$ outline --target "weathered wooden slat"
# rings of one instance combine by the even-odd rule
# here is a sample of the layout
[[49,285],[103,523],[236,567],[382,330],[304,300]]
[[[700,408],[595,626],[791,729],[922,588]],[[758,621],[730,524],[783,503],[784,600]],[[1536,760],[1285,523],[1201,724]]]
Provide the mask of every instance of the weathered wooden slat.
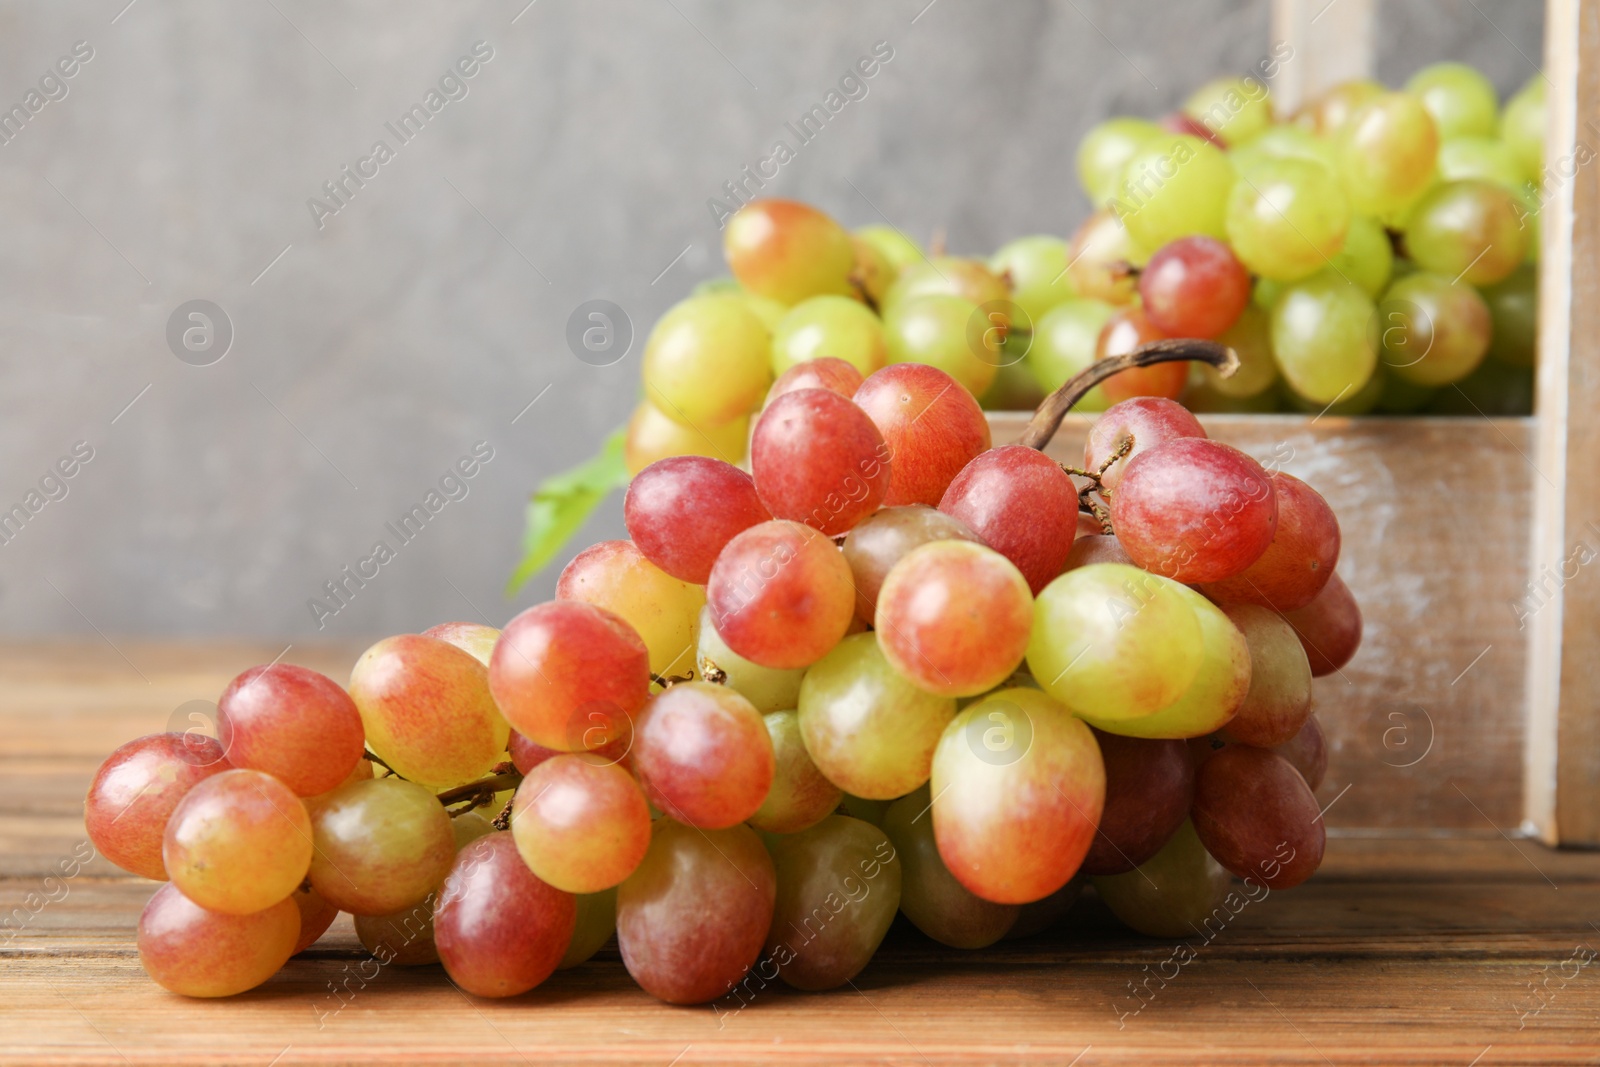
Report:
[[1273,45],[1286,44],[1294,51],[1282,64],[1280,72],[1272,87],[1275,108],[1281,116],[1290,114],[1301,104],[1340,82],[1372,76],[1375,64],[1375,0],[1317,0],[1273,0],[1271,33]]

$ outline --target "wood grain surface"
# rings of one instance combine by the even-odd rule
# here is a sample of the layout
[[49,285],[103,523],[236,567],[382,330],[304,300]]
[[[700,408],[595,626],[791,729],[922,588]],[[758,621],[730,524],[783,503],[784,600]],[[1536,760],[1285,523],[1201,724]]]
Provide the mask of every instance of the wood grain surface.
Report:
[[[661,1006],[632,985],[613,948],[523,997],[500,1003],[468,999],[435,968],[376,968],[357,945],[347,918],[263,988],[226,1002],[191,1001],[162,992],[143,974],[133,942],[137,914],[154,886],[94,858],[73,877],[61,877],[61,861],[83,853],[81,794],[98,760],[118,742],[168,726],[174,711],[213,697],[235,672],[278,655],[282,646],[117,644],[0,648],[0,1064],[145,1064],[469,1063],[474,1064],[932,1064],[1579,1063],[1600,1055],[1600,967],[1573,963],[1600,942],[1600,854],[1553,851],[1510,836],[1368,829],[1333,837],[1324,870],[1307,885],[1248,904],[1210,941],[1190,939],[1196,960],[1176,969],[1173,943],[1130,937],[1092,896],[1082,900],[1064,925],[1038,938],[971,953],[943,949],[900,925],[853,987],[803,995],[773,984],[738,1012]],[[295,645],[283,657],[341,677],[359,648]],[[1328,815],[1359,811],[1354,788]]]

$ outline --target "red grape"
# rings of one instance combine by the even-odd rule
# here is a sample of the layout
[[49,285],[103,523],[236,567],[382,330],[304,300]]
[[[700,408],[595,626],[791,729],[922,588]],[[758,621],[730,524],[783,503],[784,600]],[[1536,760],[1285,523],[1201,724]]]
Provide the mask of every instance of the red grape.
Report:
[[323,898],[308,886],[301,886],[290,895],[300,913],[300,931],[291,955],[298,955],[316,942],[340,914],[338,909]]
[[769,405],[781,395],[802,389],[816,388],[834,392],[846,398],[852,398],[863,381],[863,374],[853,364],[845,360],[831,357],[822,357],[797,363],[781,374],[769,389],[764,406]]
[[987,451],[968,463],[949,486],[938,509],[961,520],[987,545],[1004,555],[1022,572],[1034,596],[1060,573],[1077,531],[1078,495],[1071,478],[1054,461],[1035,449],[1011,444]]
[[481,838],[462,849],[441,888],[434,911],[434,940],[441,961],[452,980],[466,992],[483,997],[512,997],[533,988],[549,977],[565,954],[576,927],[576,903],[572,894],[555,889],[539,879],[523,861],[510,833],[498,832]]
[[631,733],[631,717],[649,696],[649,652],[637,632],[615,613],[580,601],[558,600],[537,605],[516,616],[506,627],[489,665],[489,686],[500,709],[516,730],[543,747],[564,751],[597,750]]
[[[1101,383],[1101,389],[1108,400],[1116,402],[1139,396],[1155,396],[1176,399],[1183,391],[1188,379],[1188,363],[1180,361],[1133,368],[1118,372]],[[1128,354],[1144,343],[1165,339],[1170,336],[1153,325],[1141,307],[1119,309],[1103,326],[1096,345],[1096,360]]]
[[811,527],[794,522],[778,520],[757,525],[733,538],[718,558],[707,585],[707,598],[718,634],[735,653],[762,666],[781,669],[803,668],[820,658],[844,636],[855,613],[855,597],[849,565],[831,541]]
[[1193,414],[1180,403],[1160,397],[1137,397],[1116,404],[1106,410],[1091,427],[1085,445],[1084,465],[1086,470],[1099,471],[1128,438],[1132,439],[1129,453],[1111,463],[1102,476],[1102,483],[1108,489],[1114,490],[1134,457],[1167,441],[1183,437],[1206,438],[1207,434]]
[[922,363],[900,363],[883,368],[866,379],[854,395],[854,400],[880,430],[892,461],[890,484],[883,503],[887,506],[921,503],[936,507],[948,486],[970,460],[990,448],[991,436],[986,418],[974,397],[946,372]]
[[1157,251],[1140,274],[1139,289],[1146,317],[1154,328],[1173,337],[1215,338],[1229,328],[1251,300],[1251,280],[1246,269],[1225,243],[1200,234],[1174,240]]
[[1276,528],[1276,505],[1272,483],[1256,460],[1229,446],[1202,438],[1176,438],[1141,454],[1129,465],[1112,498],[1111,515],[1120,543],[1140,567],[1185,583],[1217,581],[1239,573],[1261,556],[1271,542]]
[[776,518],[805,522],[829,535],[843,533],[878,507],[888,490],[891,476],[890,450],[872,420],[850,400],[824,389],[803,389],[779,396],[760,416],[751,440],[751,467],[759,499]]
[[162,859],[163,836],[169,817],[190,789],[202,780],[233,768],[225,759],[222,744],[201,734],[173,732],[143,736],[118,747],[102,764],[91,783],[85,802],[85,825],[96,851],[121,868],[146,878],[165,880],[168,875]]
[[617,940],[624,964],[637,983],[656,998],[675,1004],[706,1003],[726,994],[758,958],[773,918],[776,889],[775,866],[754,831],[740,825],[706,831],[661,818],[655,822],[650,849],[637,871],[617,889]]
[[1317,597],[1332,575],[1340,550],[1340,531],[1336,515],[1323,497],[1300,479],[1281,472],[1269,472],[1277,505],[1277,527],[1271,544],[1255,562],[1233,577],[1206,585],[1204,592],[1216,601],[1259,604],[1283,612],[1304,607]]
[[151,977],[165,989],[190,997],[220,997],[234,995],[256,987],[276,973],[290,958],[300,933],[300,911],[292,900],[285,899],[265,909],[248,915],[230,915],[209,911],[194,903],[170,883],[160,887],[149,901],[139,919],[137,941],[140,960]]
[[1194,793],[1194,770],[1185,740],[1150,740],[1093,731],[1105,768],[1105,802],[1094,839],[1083,861],[1081,872],[1090,875],[1118,874],[1130,870],[1152,858],[1187,819]]
[[1313,791],[1320,786],[1326,775],[1329,754],[1325,735],[1315,714],[1310,714],[1295,737],[1271,749],[1293,765]]
[[1197,769],[1193,818],[1195,829],[1207,851],[1235,876],[1254,878],[1273,889],[1288,889],[1308,878],[1321,863],[1325,845],[1325,830],[1314,795],[1298,771],[1279,755],[1245,745],[1233,745],[1216,752]]
[[536,766],[517,788],[512,817],[512,835],[524,860],[538,878],[567,893],[593,893],[615,886],[634,871],[649,845],[650,811],[643,793],[628,771],[617,765],[591,762],[586,755],[559,755]]
[[1115,563],[1129,565],[1133,562],[1114,535],[1095,533],[1086,534],[1080,533],[1073,545],[1063,569],[1063,573],[1095,563]]
[[645,557],[672,577],[703,586],[721,549],[738,533],[771,517],[757,495],[751,475],[719,460],[696,456],[679,456],[657,461],[638,474],[629,485],[624,504],[625,520],[632,542]]
[[978,538],[958,519],[923,504],[883,508],[854,527],[843,542],[843,554],[851,569],[855,582],[857,616],[865,623],[873,619],[880,589],[890,569],[912,550],[930,542],[950,539],[977,542]]
[[[519,773],[527,775],[536,767],[549,759],[566,753],[539,745],[513,730],[510,735],[508,750],[514,765]],[[631,733],[614,738],[600,748],[579,754],[591,763],[608,764],[617,763],[624,759],[632,743]]]
[[646,796],[661,810],[679,822],[706,829],[719,829],[739,823],[754,815],[768,794],[774,776],[774,756],[771,741],[759,712],[742,695],[724,686],[692,681],[675,684],[649,699],[636,725],[631,760]]
[[340,784],[363,756],[365,741],[361,717],[354,702],[340,685],[318,672],[287,664],[274,664],[248,669],[233,680],[218,700],[217,736],[234,767],[255,769],[274,776],[303,798],[325,792]]
[[1294,629],[1306,652],[1314,678],[1330,674],[1340,669],[1350,661],[1359,646],[1362,633],[1362,617],[1358,604],[1341,578],[1335,572],[1321,591],[1307,606],[1284,613],[1286,619]]

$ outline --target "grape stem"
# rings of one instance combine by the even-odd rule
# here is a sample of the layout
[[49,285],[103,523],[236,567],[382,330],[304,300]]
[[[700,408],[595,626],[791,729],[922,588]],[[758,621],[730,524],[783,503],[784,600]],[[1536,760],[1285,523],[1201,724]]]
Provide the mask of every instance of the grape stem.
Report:
[[651,672],[650,681],[664,690],[676,684],[694,680],[693,672],[687,674],[674,676],[663,676]]
[[524,777],[511,765],[503,763],[496,766],[495,773],[488,777],[456,787],[437,794],[438,801],[447,808],[452,804],[462,801],[470,801],[465,806],[448,813],[453,817],[491,803],[495,794],[507,789],[515,789]]
[[1066,414],[1095,386],[1121,371],[1175,361],[1199,361],[1216,368],[1222,377],[1231,377],[1240,365],[1237,353],[1229,347],[1207,340],[1173,338],[1148,342],[1123,355],[1097,360],[1065,382],[1039,405],[1019,443],[1042,451],[1057,431]]
[[369,750],[365,750],[363,758],[383,768],[389,773],[385,776],[393,776],[404,780],[393,767],[381,758]]

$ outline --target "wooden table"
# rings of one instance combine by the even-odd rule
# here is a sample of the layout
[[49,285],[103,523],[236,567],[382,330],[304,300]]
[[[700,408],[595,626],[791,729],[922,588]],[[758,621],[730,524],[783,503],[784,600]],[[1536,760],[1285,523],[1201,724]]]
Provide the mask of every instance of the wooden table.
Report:
[[[329,991],[364,959],[346,920],[260,990],[225,1002],[190,1001],[165,993],[144,977],[134,948],[133,925],[152,887],[95,859],[69,880],[49,877],[83,840],[80,797],[99,759],[123,739],[166,728],[172,712],[192,700],[214,698],[233,672],[275,656],[282,646],[134,646],[0,648],[0,902],[15,932],[0,929],[0,1063],[580,1063],[1007,1064],[1202,1063],[1592,1063],[1600,1050],[1600,913],[1600,854],[1549,851],[1531,842],[1500,837],[1335,836],[1322,872],[1308,885],[1249,904],[1212,942],[1190,939],[1197,957],[1138,1002],[1131,989],[1173,956],[1173,943],[1129,937],[1096,900],[1083,900],[1063,926],[1038,938],[970,954],[944,949],[899,926],[853,988],[811,995],[771,986],[738,1015],[660,1005],[634,987],[613,950],[509,1002],[477,1001],[454,990],[438,968],[383,969],[340,1001]],[[296,647],[287,658],[341,676],[356,650]]]

